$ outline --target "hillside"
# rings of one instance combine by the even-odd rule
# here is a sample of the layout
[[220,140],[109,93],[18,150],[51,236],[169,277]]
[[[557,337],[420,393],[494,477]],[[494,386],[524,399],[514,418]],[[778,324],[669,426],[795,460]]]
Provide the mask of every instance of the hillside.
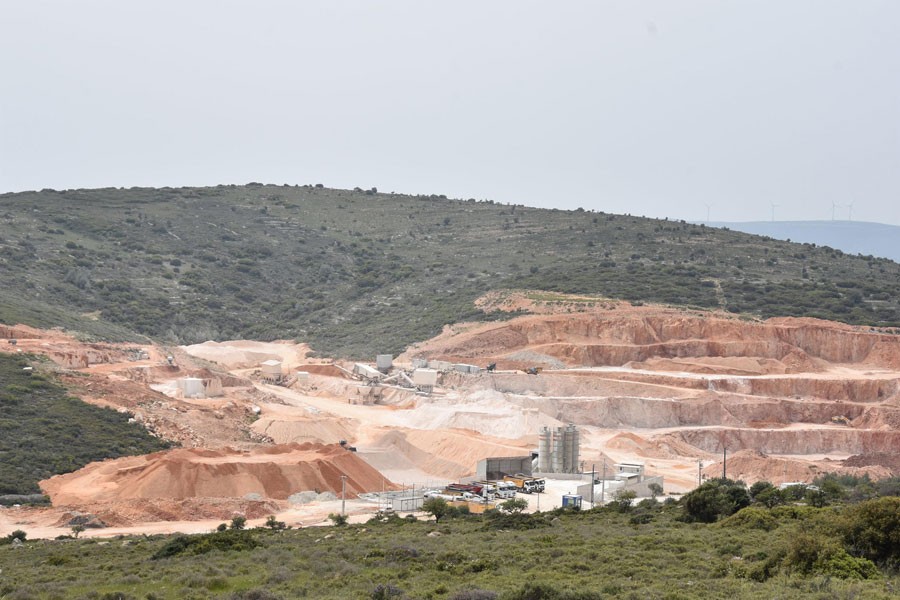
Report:
[[97,338],[124,340],[144,335],[175,344],[234,338],[300,338],[320,353],[366,357],[378,352],[399,352],[412,342],[432,337],[447,323],[489,318],[475,308],[472,301],[490,289],[529,288],[703,307],[767,316],[813,316],[857,324],[888,326],[899,325],[900,265],[884,259],[850,256],[836,250],[777,241],[686,223],[580,211],[560,211],[431,196],[411,196],[324,188],[251,184],[205,188],[115,189],[28,192],[0,195],[0,322],[65,327]]
[[68,395],[50,374],[26,369],[38,364],[34,356],[0,354],[0,458],[0,495],[36,494],[40,492],[37,482],[54,474],[71,472],[93,461],[152,452],[166,448],[170,445],[152,436],[140,425],[129,422],[129,416],[114,410],[92,406]]
[[713,227],[726,227],[733,230],[783,240],[827,246],[852,254],[870,255],[900,262],[900,227],[888,224],[853,221],[764,221],[760,222],[715,222],[706,224]]
[[[376,516],[364,524],[343,527],[231,531],[191,536],[134,536],[108,541],[66,539],[29,541],[19,547],[0,537],[0,561],[4,566],[0,598],[71,598],[277,600],[292,598],[359,599],[537,600],[666,599],[850,598],[895,599],[899,576],[886,565],[882,571],[866,558],[868,548],[844,548],[840,526],[859,510],[800,506],[751,507],[715,525],[683,523],[679,506],[669,498],[665,504],[649,500],[625,511],[610,507],[578,512],[558,511],[534,515],[446,516],[439,522]],[[888,529],[884,541],[897,532],[897,518],[875,512]],[[862,504],[865,508],[897,506],[897,497]],[[859,536],[876,537],[865,529]]]

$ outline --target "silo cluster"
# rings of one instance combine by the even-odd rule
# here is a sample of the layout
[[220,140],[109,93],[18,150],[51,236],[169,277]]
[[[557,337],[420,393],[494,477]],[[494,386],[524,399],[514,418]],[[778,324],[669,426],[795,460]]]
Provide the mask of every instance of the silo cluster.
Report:
[[538,458],[538,471],[545,473],[579,473],[580,449],[579,433],[574,423],[566,426],[554,428],[542,427],[539,433]]

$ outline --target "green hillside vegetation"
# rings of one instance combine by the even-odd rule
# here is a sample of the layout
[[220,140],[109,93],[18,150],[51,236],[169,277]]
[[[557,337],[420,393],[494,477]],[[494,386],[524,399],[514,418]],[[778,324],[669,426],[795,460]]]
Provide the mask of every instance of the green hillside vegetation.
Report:
[[[129,455],[138,455],[165,449],[168,444],[152,436],[140,424],[128,423],[129,415],[90,405],[68,395],[63,387],[54,382],[51,375],[42,372],[35,356],[0,354],[0,503],[5,495],[40,494],[37,482],[53,475],[74,471],[93,461]],[[32,371],[25,371],[25,367],[39,367]]]
[[539,209],[481,201],[329,189],[317,186],[249,185],[200,188],[112,189],[31,192],[0,195],[0,322],[66,327],[94,337],[125,340],[140,334],[168,342],[190,343],[224,338],[295,338],[308,341],[321,353],[362,357],[378,352],[399,352],[409,344],[435,335],[445,323],[488,318],[473,307],[472,300],[490,289],[525,288],[730,310],[762,316],[813,316],[873,326],[900,326],[900,265],[884,259],[846,255],[830,248],[796,244],[680,222],[589,212]]
[[631,599],[839,598],[896,599],[900,558],[900,497],[880,497],[852,505],[820,508],[794,504],[767,509],[756,504],[712,525],[685,522],[684,508],[674,501],[615,502],[604,508],[573,512],[568,509],[536,514],[446,515],[438,522],[378,515],[363,525],[285,530],[272,518],[268,528],[245,530],[233,528],[207,534],[120,538],[111,542],[83,540],[26,541],[27,551],[0,543],[0,562],[4,567],[0,598],[193,599],[273,600],[293,598],[340,599],[558,600]]

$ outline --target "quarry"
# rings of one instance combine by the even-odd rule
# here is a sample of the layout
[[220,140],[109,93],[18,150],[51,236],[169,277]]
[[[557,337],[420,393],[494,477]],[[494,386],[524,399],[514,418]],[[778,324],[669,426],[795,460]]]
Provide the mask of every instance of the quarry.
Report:
[[478,511],[513,496],[526,499],[530,510],[545,510],[577,502],[583,506],[606,502],[628,488],[639,496],[678,496],[721,474],[751,484],[762,479],[777,484],[809,482],[825,472],[867,474],[874,479],[900,474],[900,338],[894,330],[857,327],[808,318],[747,319],[724,313],[560,295],[542,301],[520,291],[490,293],[479,300],[481,310],[524,313],[488,323],[450,323],[438,337],[415,344],[398,356],[381,353],[374,339],[370,359],[354,361],[315,357],[309,345],[293,342],[221,341],[182,346],[81,342],[63,331],[0,325],[0,352],[43,355],[58,378],[83,401],[126,413],[156,436],[178,444],[171,450],[92,463],[78,470],[44,479],[40,485],[51,507],[0,507],[0,536],[24,528],[32,538],[66,534],[74,521],[92,523],[84,535],[208,531],[239,513],[255,524],[272,515],[294,527],[328,523],[327,515],[344,511],[355,521],[384,510],[417,512],[428,495],[440,494]]

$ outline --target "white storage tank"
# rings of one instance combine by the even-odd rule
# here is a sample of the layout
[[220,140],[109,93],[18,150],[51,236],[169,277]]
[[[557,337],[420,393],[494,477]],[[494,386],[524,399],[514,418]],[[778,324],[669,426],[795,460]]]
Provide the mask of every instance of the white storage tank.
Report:
[[417,386],[432,387],[437,386],[437,381],[438,371],[433,369],[424,369],[420,368],[413,371],[412,376],[413,384]]
[[428,361],[425,359],[418,358],[412,360],[411,364],[413,369],[428,368]]
[[304,384],[308,383],[310,376],[309,372],[303,371],[296,371],[296,379],[298,383]]

